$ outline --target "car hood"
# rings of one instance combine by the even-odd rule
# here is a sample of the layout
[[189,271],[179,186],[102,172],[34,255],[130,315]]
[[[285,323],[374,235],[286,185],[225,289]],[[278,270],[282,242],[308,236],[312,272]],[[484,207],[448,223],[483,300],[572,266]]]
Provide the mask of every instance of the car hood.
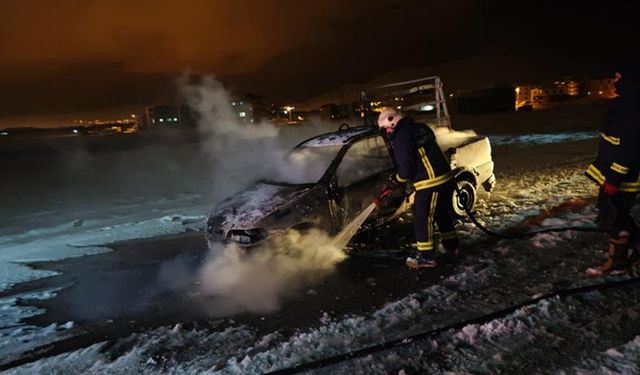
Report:
[[308,186],[283,186],[260,182],[221,202],[211,215],[211,222],[214,231],[226,238],[229,230],[234,229],[250,229],[262,227],[264,219],[290,205],[295,204],[308,192],[313,189]]

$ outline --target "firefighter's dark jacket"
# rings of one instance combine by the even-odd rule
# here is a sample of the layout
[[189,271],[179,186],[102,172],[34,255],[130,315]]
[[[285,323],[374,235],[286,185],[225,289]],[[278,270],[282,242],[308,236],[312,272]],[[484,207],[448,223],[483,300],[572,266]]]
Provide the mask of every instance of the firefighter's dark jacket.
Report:
[[603,185],[605,181],[618,187],[621,192],[640,192],[640,120],[638,86],[636,82],[625,82],[624,77],[616,83],[616,89],[619,95],[614,101],[608,111],[601,130],[597,157],[595,161],[590,165],[586,171],[587,176],[599,185]]
[[396,179],[400,182],[412,181],[416,190],[423,190],[437,187],[452,179],[453,175],[449,162],[437,144],[433,131],[426,124],[415,123],[412,118],[406,117],[399,121],[390,137],[397,169]]

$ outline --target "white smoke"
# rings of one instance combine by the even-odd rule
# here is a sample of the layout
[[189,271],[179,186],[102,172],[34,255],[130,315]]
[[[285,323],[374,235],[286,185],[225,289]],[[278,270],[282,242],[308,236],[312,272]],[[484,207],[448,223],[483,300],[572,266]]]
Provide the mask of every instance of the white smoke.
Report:
[[214,77],[206,77],[198,84],[190,84],[184,79],[181,87],[190,107],[198,114],[198,130],[202,137],[201,146],[202,152],[214,162],[214,169],[210,171],[202,171],[212,176],[213,195],[217,200],[235,192],[252,180],[270,175],[275,161],[282,158],[284,151],[278,147],[276,139],[279,132],[276,127],[266,122],[255,125],[245,125],[240,123],[232,108],[230,95]]
[[222,245],[213,249],[208,260],[200,270],[198,277],[202,293],[212,297],[212,309],[217,314],[227,314],[241,312],[266,313],[278,310],[282,298],[316,281],[334,270],[335,265],[346,257],[342,249],[334,246],[331,238],[321,231],[313,230],[303,234],[292,230],[281,236],[274,238],[270,242],[248,252],[234,244]]
[[[305,157],[304,153],[285,160],[285,155],[298,143],[314,135],[334,130],[336,125],[314,121],[305,124],[279,127],[265,121],[254,124],[242,124],[233,109],[231,96],[214,77],[207,77],[197,84],[189,83],[189,77],[184,77],[181,87],[189,105],[197,112],[202,151],[213,161],[214,167],[212,171],[202,171],[212,176],[212,196],[218,201],[244,188],[251,182],[261,178],[285,178],[290,181],[309,180],[320,174],[313,169],[317,164],[316,154]],[[206,261],[197,273],[201,293],[212,297],[207,310],[220,314],[240,312],[267,312],[277,310],[282,297],[331,272],[336,264],[345,258],[345,253],[333,244],[328,234],[312,230],[302,234],[296,231],[271,239],[265,244],[246,253],[243,249],[233,245],[220,245],[212,249]]]
[[309,168],[315,164],[307,160],[302,166],[298,161],[292,164],[292,160],[284,159],[289,151],[301,141],[315,135],[335,130],[336,125],[314,120],[293,126],[277,126],[265,120],[248,124],[242,123],[233,109],[231,96],[221,83],[212,76],[205,77],[198,83],[189,82],[189,76],[184,76],[180,83],[181,90],[189,105],[198,115],[198,130],[201,136],[201,151],[214,162],[215,169],[203,172],[212,175],[213,197],[217,201],[238,191],[251,182],[263,178],[284,177],[292,181],[308,179]]

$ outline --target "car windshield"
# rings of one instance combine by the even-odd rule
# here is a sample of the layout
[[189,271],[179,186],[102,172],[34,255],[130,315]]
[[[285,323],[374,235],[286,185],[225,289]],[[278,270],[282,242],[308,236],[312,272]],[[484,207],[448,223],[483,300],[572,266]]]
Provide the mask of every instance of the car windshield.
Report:
[[341,145],[328,145],[317,147],[307,147],[303,146],[295,149],[290,153],[281,161],[276,170],[276,175],[272,180],[276,182],[291,184],[308,184],[317,183],[329,167],[342,147]]

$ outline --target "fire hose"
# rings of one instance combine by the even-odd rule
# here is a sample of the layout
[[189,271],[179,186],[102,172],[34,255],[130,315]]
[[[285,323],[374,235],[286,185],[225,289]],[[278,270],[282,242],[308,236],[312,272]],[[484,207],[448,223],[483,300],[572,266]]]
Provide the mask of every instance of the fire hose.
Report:
[[305,363],[300,363],[295,365],[270,372],[267,374],[292,374],[311,371],[342,363],[354,359],[360,358],[387,350],[408,346],[451,330],[459,330],[469,325],[475,325],[484,324],[497,319],[503,318],[515,312],[520,309],[532,306],[544,300],[548,300],[554,298],[565,298],[594,291],[600,291],[629,286],[640,283],[640,276],[627,279],[612,281],[590,285],[577,287],[556,291],[537,297],[533,298],[498,311],[466,320],[457,322],[441,327],[408,336],[403,337],[355,350],[342,354]]
[[570,231],[593,232],[607,232],[607,228],[582,226],[574,226],[556,227],[546,228],[515,234],[501,233],[493,231],[487,228],[481,223],[479,222],[470,208],[467,201],[467,196],[461,193],[457,183],[454,183],[454,189],[468,217],[475,226],[483,232],[489,235],[505,239],[518,239],[532,237],[538,234],[545,233]]
[[[497,232],[489,229],[481,223],[479,221],[471,210],[467,201],[468,197],[462,193],[457,183],[458,181],[454,179],[454,189],[466,214],[472,223],[480,230],[486,234],[496,237],[506,239],[519,239],[532,237],[538,234],[546,233],[572,231],[604,233],[608,231],[607,228],[588,226],[569,226],[544,228],[527,232],[514,234]],[[378,197],[374,201],[374,205],[379,206],[381,201],[391,194],[393,188],[386,186]]]

